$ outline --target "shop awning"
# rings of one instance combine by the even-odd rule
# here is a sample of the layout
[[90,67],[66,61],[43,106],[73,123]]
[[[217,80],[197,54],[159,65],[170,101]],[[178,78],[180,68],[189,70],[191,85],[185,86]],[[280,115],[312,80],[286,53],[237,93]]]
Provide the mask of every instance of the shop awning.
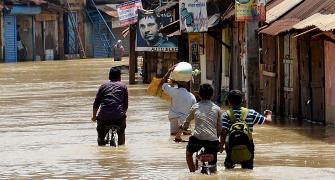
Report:
[[50,10],[60,12],[64,12],[65,10],[66,9],[61,6],[53,3],[47,2],[43,5],[42,6],[44,10]]
[[305,29],[310,27],[314,27],[321,30],[322,31],[328,31],[335,30],[335,14],[323,14],[317,13],[301,21],[293,26],[294,29]]
[[210,18],[209,16],[208,23],[208,28],[213,27],[219,24],[220,20],[221,20],[220,15],[221,14],[216,13],[218,14],[213,14]]
[[126,29],[125,29],[121,32],[123,37],[125,38],[129,33],[129,29],[130,30],[128,26]]
[[158,13],[161,13],[173,8],[177,7],[178,3],[179,2],[167,2],[165,5],[157,7],[154,11]]
[[[7,2],[9,3],[13,3],[9,5],[11,8],[15,7],[15,8],[12,13],[19,14],[24,14],[29,15],[40,14],[35,11],[37,10],[32,10],[37,7],[42,8],[43,11],[50,11],[63,12],[66,10],[61,5],[54,3],[49,2],[44,0],[19,0],[21,1],[11,2]],[[25,8],[22,8],[24,12],[17,12],[22,9],[20,8],[23,7]],[[33,8],[30,10],[26,10],[30,8],[31,7]],[[31,11],[32,12],[27,12],[27,11]],[[1,11],[1,7],[0,9]]]
[[105,4],[103,5],[98,5],[97,8],[102,11],[108,15],[112,17],[118,17],[118,14],[116,6],[119,4]]
[[266,23],[271,23],[279,18],[285,14],[293,8],[302,2],[304,0],[285,0],[276,6],[272,8],[266,12]]
[[300,20],[296,18],[286,18],[288,19],[284,19],[276,21],[270,25],[266,27],[262,28],[261,29],[259,32],[261,34],[265,34],[272,35],[274,36],[287,31],[291,30],[294,25],[300,22]]
[[11,16],[12,15],[36,15],[41,13],[42,11],[41,7],[37,6],[23,6],[13,5],[10,11]]

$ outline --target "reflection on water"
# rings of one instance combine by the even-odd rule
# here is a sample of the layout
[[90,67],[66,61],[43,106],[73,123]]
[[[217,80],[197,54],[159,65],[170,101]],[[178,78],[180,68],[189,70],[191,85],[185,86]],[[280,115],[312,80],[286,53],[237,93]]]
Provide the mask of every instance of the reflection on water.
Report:
[[[146,85],[138,84],[129,86],[130,99],[126,133],[127,139],[126,146],[116,148],[96,146],[96,138],[95,123],[90,122],[93,101],[97,87],[107,79],[108,69],[113,65],[121,65],[123,62],[114,62],[107,60],[77,60],[72,61],[61,61],[35,62],[12,64],[0,64],[0,143],[0,179],[108,179],[112,178],[125,179],[288,179],[335,179],[335,132],[333,127],[312,126],[308,124],[277,120],[272,126],[256,126],[254,136],[256,146],[255,169],[251,171],[236,169],[227,171],[223,167],[224,154],[219,154],[219,171],[216,175],[206,176],[195,173],[189,173],[185,161],[185,143],[175,144],[169,134],[169,124],[167,118],[168,103],[160,99],[146,95]],[[122,78],[127,83],[128,77],[125,73]]]

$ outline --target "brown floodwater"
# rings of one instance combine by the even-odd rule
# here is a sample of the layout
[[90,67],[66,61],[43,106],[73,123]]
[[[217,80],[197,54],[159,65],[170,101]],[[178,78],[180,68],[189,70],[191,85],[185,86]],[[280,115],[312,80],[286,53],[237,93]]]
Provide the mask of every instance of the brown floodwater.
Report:
[[[108,71],[111,66],[121,65],[123,63],[106,60],[69,60],[67,61],[45,61],[9,64],[0,64],[0,179],[147,179],[335,179],[335,128],[331,126],[325,127],[292,120],[276,119],[272,125],[256,126],[254,134],[256,149],[254,170],[250,171],[237,168],[233,170],[225,170],[223,164],[225,153],[218,155],[218,173],[210,176],[201,175],[197,173],[189,173],[185,161],[185,149],[186,143],[174,143],[169,135],[169,125],[167,117],[168,102],[146,94],[146,85],[139,83],[129,86],[129,105],[126,134],[126,145],[118,148],[96,146],[96,124],[91,122],[92,105],[96,91],[100,84],[107,80]],[[121,79],[128,84],[128,76],[125,72]]]

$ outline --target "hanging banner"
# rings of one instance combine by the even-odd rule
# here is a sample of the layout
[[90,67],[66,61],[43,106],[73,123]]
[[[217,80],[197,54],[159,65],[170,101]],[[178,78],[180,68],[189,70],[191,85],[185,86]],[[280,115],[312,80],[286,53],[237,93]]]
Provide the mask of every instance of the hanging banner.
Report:
[[165,26],[172,22],[172,15],[169,13],[163,14],[159,14],[153,11],[138,10],[138,20],[137,24],[138,24],[136,31],[136,46],[135,51],[149,51],[170,52],[174,52],[178,51],[177,42],[177,38],[169,38],[165,35],[159,32],[160,28]]
[[266,4],[266,0],[235,0],[235,13],[236,21],[265,21],[266,17],[266,12],[265,8]]
[[180,0],[179,2],[180,26],[180,31],[183,32],[204,32],[208,31],[208,22],[207,9],[206,4],[207,0]]
[[[189,33],[188,35],[189,53],[189,61],[192,65],[193,71],[197,70],[201,72],[201,67],[200,55],[203,54],[203,48],[200,47],[203,47],[203,34],[199,33]],[[199,74],[194,74],[193,78],[193,82],[191,87],[192,89],[192,91],[198,91],[201,83],[201,73],[200,74],[198,73]]]
[[138,17],[137,10],[139,9],[143,9],[141,0],[132,0],[127,2],[126,2],[116,6],[117,7],[118,17],[119,15],[120,26],[124,27],[137,22],[137,15]]

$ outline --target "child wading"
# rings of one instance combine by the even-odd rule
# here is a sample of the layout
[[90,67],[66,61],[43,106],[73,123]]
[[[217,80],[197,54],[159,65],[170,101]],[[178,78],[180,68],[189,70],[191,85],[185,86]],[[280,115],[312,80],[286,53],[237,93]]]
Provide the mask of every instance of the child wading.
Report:
[[243,95],[239,90],[231,90],[228,95],[228,102],[231,107],[228,111],[224,112],[222,118],[222,130],[220,142],[220,152],[223,152],[224,148],[226,151],[226,158],[224,164],[224,166],[228,169],[234,168],[235,164],[241,164],[242,168],[247,169],[253,169],[254,151],[254,145],[252,137],[253,125],[256,124],[270,123],[272,120],[271,116],[272,112],[268,110],[264,110],[264,116],[252,109],[248,109],[241,106]]
[[184,123],[181,127],[175,138],[176,141],[181,141],[181,137],[182,132],[188,128],[190,123],[194,118],[195,122],[195,126],[194,131],[192,135],[189,139],[186,151],[186,159],[190,172],[195,172],[196,168],[193,159],[193,154],[198,151],[203,147],[205,148],[205,152],[208,153],[213,154],[214,160],[208,163],[210,165],[214,165],[210,168],[211,172],[216,172],[217,155],[219,148],[219,143],[218,138],[221,132],[221,112],[220,107],[215,104],[211,101],[213,94],[213,87],[209,84],[201,84],[199,90],[201,101],[193,105]]

